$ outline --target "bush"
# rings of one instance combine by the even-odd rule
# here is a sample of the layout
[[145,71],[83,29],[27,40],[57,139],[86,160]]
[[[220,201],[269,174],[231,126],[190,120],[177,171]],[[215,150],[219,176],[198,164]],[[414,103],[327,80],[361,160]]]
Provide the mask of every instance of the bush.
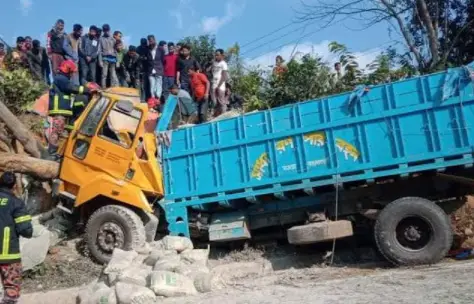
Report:
[[34,103],[36,99],[42,95],[47,90],[47,86],[44,83],[33,80],[30,73],[24,69],[17,69],[12,71],[0,70],[0,100],[4,102],[7,107],[16,115],[23,113],[26,109]]

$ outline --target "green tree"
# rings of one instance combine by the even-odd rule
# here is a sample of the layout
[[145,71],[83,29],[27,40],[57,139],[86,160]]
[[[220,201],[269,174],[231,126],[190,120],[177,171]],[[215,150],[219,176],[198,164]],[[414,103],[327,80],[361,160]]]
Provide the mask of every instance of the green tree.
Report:
[[189,45],[191,48],[191,53],[201,65],[204,71],[211,66],[214,59],[215,50],[217,49],[216,44],[216,40],[215,36],[211,35],[202,35],[200,36],[192,36],[183,38],[180,42]]
[[313,56],[306,54],[299,60],[294,58],[289,61],[287,65],[287,71],[278,76],[272,75],[270,79],[270,87],[266,90],[264,94],[268,104],[272,107],[274,107],[304,100],[312,99],[326,95],[332,92],[332,80],[333,76],[328,65],[319,57]]
[[12,71],[4,70],[0,70],[0,98],[10,110],[13,114],[18,115],[24,112],[27,107],[33,104],[36,99],[44,93],[47,88],[46,85],[40,82],[33,80],[29,71],[20,68]]
[[348,21],[357,21],[361,30],[371,27],[385,25],[389,28],[389,33],[395,31],[400,36],[400,41],[392,41],[405,47],[405,51],[399,59],[408,60],[422,73],[427,73],[442,69],[452,63],[455,59],[459,62],[465,62],[465,52],[458,52],[458,49],[466,49],[462,46],[473,45],[472,28],[474,18],[471,17],[473,10],[472,0],[418,0],[414,1],[404,0],[391,1],[387,0],[342,0],[334,3],[323,0],[317,0],[307,4],[303,2],[302,6],[299,11],[299,21],[304,22],[318,22],[324,27],[332,26],[335,22]]
[[236,43],[226,50],[230,79],[229,83],[231,84],[233,92],[241,96],[244,100],[244,110],[249,111],[267,109],[271,106],[263,99],[262,92],[265,86],[265,72],[256,68],[249,68],[245,67],[244,62],[240,55],[240,47],[238,43]]

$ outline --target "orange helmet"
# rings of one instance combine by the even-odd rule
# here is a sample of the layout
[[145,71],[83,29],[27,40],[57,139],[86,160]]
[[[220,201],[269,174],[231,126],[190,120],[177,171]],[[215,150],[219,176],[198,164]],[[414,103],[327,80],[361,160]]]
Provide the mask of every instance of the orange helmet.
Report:
[[59,71],[67,75],[70,75],[77,72],[78,71],[77,66],[72,60],[66,60],[62,62],[59,67]]

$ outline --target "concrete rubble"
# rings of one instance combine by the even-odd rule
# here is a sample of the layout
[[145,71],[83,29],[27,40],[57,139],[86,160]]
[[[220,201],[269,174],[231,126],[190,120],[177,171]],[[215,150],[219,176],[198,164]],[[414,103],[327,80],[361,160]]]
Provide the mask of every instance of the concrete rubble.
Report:
[[83,304],[114,303],[121,304],[156,303],[161,298],[188,296],[209,292],[226,286],[225,280],[232,280],[233,276],[242,277],[249,275],[263,275],[272,270],[270,265],[254,262],[245,263],[240,270],[237,265],[220,265],[211,270],[208,265],[209,255],[209,249],[194,249],[193,244],[188,238],[170,236],[166,236],[162,240],[153,242],[146,246],[151,250],[127,251],[115,249],[111,260],[104,270],[102,277],[80,290],[76,303]]

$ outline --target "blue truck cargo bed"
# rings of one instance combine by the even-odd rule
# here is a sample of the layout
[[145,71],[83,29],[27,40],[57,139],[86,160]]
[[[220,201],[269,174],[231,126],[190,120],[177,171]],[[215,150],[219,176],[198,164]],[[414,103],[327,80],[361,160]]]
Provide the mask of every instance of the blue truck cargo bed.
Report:
[[[412,172],[445,168],[451,166],[472,165],[474,134],[472,128],[474,120],[474,92],[467,68],[462,67],[443,72],[363,89],[358,91],[289,105],[269,110],[250,113],[237,117],[172,131],[169,145],[163,145],[162,160],[165,188],[164,205],[173,207],[200,206],[212,202],[221,202],[267,194],[318,187],[330,184],[369,180],[390,175],[406,175]],[[173,102],[167,102],[162,120],[157,127],[157,133],[165,132],[169,121],[166,107],[174,108]]]

